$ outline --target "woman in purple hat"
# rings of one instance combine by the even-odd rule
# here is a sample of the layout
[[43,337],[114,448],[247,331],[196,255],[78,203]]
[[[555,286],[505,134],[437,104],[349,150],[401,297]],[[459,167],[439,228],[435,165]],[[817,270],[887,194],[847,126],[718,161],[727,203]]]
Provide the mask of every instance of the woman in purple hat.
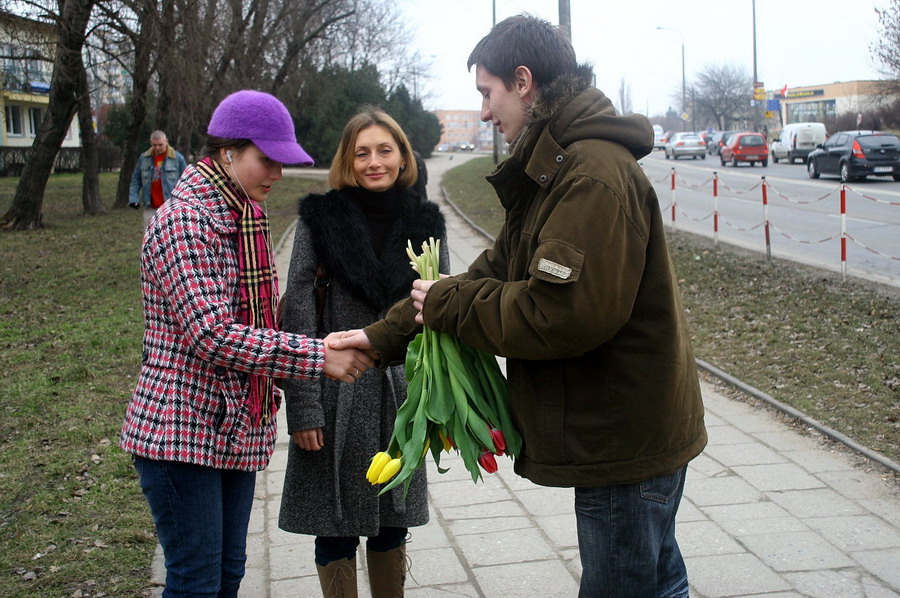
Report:
[[[330,169],[331,192],[306,196],[301,201],[284,303],[284,329],[311,335],[363,327],[379,320],[390,306],[407,296],[415,277],[405,250],[409,241],[417,249],[430,237],[445,239],[445,223],[438,206],[413,191],[418,176],[416,160],[407,137],[393,118],[377,108],[368,107],[352,118],[345,127]],[[352,387],[328,381],[291,380],[284,384],[288,430],[292,435],[279,522],[282,530],[315,536],[315,560],[324,596],[357,596],[355,552],[362,536],[367,536],[366,555],[372,598],[402,597],[406,570],[405,543],[408,529],[428,522],[427,492],[424,468],[415,474],[405,499],[402,485],[379,498],[380,488],[365,480],[371,456],[388,445],[398,407],[408,396],[403,365],[370,370]],[[450,258],[444,241],[440,263],[446,270]]]
[[144,235],[141,270],[145,325],[141,371],[123,425],[119,446],[131,454],[164,551],[167,574],[163,597],[236,597],[245,569],[247,532],[257,471],[266,468],[276,440],[275,414],[279,406],[272,379],[317,379],[323,376],[351,383],[375,363],[366,353],[326,350],[326,340],[276,330],[277,280],[265,212],[259,207],[282,174],[282,163],[312,165],[312,160],[297,143],[292,120],[284,104],[269,94],[246,90],[227,96],[213,112],[203,159],[186,169],[168,201],[160,208]]

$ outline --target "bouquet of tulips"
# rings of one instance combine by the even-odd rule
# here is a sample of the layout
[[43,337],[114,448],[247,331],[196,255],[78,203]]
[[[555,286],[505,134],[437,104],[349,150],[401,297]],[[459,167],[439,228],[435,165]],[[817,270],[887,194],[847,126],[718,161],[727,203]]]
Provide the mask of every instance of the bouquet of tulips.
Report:
[[[393,433],[386,451],[377,453],[372,459],[366,478],[373,484],[386,483],[380,495],[404,482],[407,492],[414,471],[422,466],[429,447],[440,473],[447,472],[440,467],[440,451],[457,450],[475,483],[481,478],[481,468],[491,474],[498,470],[495,455],[517,456],[521,448],[521,437],[513,425],[508,403],[508,386],[493,355],[471,348],[452,335],[433,331],[426,326],[408,347],[405,366],[409,395],[397,412]],[[417,256],[409,242],[407,250],[413,268],[423,280],[439,280],[440,240],[431,239],[422,245],[422,254]]]

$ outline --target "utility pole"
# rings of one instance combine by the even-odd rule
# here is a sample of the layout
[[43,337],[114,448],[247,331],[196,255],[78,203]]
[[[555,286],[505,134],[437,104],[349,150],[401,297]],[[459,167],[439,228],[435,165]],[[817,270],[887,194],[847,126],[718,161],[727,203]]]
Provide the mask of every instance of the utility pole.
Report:
[[[500,138],[498,128],[492,124],[493,140],[493,161],[495,166],[499,164],[499,154]],[[492,28],[496,23],[496,0],[492,0]]]
[[570,43],[572,43],[571,18],[570,11],[570,4],[569,0],[559,0],[558,7],[559,5],[559,26],[565,33]]

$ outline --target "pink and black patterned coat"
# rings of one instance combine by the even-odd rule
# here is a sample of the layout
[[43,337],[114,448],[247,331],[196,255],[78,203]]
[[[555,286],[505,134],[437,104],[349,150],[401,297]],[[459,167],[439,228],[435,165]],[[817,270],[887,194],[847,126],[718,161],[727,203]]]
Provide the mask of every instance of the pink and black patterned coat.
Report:
[[119,444],[126,452],[149,459],[178,461],[217,468],[252,471],[265,469],[273,450],[276,434],[275,419],[256,425],[251,420],[248,403],[248,374],[261,374],[279,378],[315,378],[321,375],[324,362],[324,347],[320,340],[272,330],[252,328],[237,322],[239,297],[237,224],[217,189],[191,165],[182,176],[171,198],[159,211],[146,232],[142,250],[141,274],[145,320],[141,373],[129,404]]

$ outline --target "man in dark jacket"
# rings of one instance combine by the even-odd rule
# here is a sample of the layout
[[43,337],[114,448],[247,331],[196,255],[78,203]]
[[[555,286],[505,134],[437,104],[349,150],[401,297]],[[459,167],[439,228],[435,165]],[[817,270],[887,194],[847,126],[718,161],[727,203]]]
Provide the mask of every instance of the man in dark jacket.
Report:
[[687,573],[674,534],[675,515],[683,492],[687,463],[701,452],[707,441],[698,379],[680,296],[668,251],[657,196],[635,160],[653,151],[654,133],[645,116],[617,116],[609,99],[592,85],[591,66],[578,65],[571,44],[548,22],[520,15],[498,23],[470,54],[469,67],[476,66],[476,85],[483,97],[481,120],[492,121],[510,144],[510,157],[488,177],[508,215],[494,246],[480,255],[464,274],[439,281],[415,281],[411,300],[393,307],[385,319],[347,337],[346,344],[377,350],[386,363],[401,359],[414,328],[411,319],[438,331],[454,333],[471,346],[506,357],[512,410],[525,444],[514,471],[540,485],[574,488],[578,537],[583,569],[580,596],[651,597],[688,597]]

